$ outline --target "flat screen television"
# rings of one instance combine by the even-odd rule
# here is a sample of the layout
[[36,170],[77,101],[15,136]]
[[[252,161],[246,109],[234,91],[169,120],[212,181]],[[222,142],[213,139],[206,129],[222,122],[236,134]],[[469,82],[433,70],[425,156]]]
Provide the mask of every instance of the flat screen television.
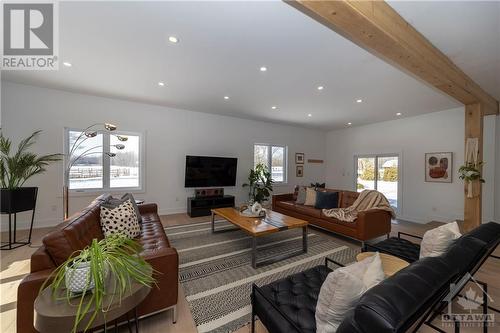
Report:
[[188,156],[186,158],[185,181],[185,188],[202,187],[217,187],[236,186],[237,158],[216,157],[200,156]]

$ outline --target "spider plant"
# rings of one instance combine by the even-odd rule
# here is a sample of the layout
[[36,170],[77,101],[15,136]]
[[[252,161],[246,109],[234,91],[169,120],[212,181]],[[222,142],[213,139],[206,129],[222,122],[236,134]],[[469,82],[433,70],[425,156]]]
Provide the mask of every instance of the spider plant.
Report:
[[[81,250],[77,251],[54,271],[44,283],[40,290],[41,291],[50,286],[53,300],[66,300],[70,305],[77,306],[75,320],[72,333],[76,333],[79,325],[85,317],[90,316],[83,332],[91,328],[92,324],[99,313],[106,314],[115,297],[120,301],[127,290],[131,288],[132,281],[149,287],[155,283],[155,279],[152,277],[153,269],[140,255],[142,248],[139,243],[120,234],[116,234],[105,238],[101,240],[93,239],[90,245]],[[66,279],[71,278],[71,271],[84,264],[89,264],[90,269],[86,277],[85,287],[82,293],[75,295],[65,285]],[[105,296],[109,296],[110,302],[103,303]]]
[[0,187],[12,190],[20,187],[30,178],[35,175],[40,174],[46,171],[46,167],[52,162],[61,160],[62,154],[54,154],[42,155],[40,156],[28,150],[35,142],[41,131],[39,130],[34,132],[28,137],[22,140],[19,144],[17,150],[14,154],[11,154],[12,143],[10,139],[4,137],[0,131]]

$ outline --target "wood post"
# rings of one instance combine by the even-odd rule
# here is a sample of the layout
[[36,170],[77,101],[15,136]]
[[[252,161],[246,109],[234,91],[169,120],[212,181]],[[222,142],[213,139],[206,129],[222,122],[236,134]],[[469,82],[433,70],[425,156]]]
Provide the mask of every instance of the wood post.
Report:
[[[478,226],[482,223],[482,184],[478,181],[473,182],[473,191],[476,195],[472,198],[467,198],[467,185],[464,185],[464,224],[463,226],[464,232],[470,231]],[[480,103],[465,105],[465,143],[468,138],[478,138],[479,144],[479,153],[478,160],[483,162],[483,114],[484,112],[483,107]],[[481,166],[480,169],[482,171]]]

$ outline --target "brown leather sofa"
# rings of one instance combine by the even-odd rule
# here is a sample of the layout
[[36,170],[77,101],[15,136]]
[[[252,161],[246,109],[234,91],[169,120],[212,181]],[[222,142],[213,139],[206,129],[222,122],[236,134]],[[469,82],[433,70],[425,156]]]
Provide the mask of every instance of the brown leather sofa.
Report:
[[[389,235],[391,231],[391,216],[389,212],[379,209],[375,209],[359,212],[358,217],[353,223],[341,221],[331,217],[325,216],[321,210],[313,207],[295,203],[293,192],[288,194],[273,195],[272,200],[272,209],[283,214],[305,220],[311,224],[336,233],[361,241],[361,242],[385,235]],[[339,197],[338,208],[346,208],[352,205],[359,195],[358,192],[329,189],[320,189],[324,191],[339,192]]]
[[[63,223],[43,238],[43,245],[31,256],[30,273],[21,282],[18,288],[17,309],[17,333],[37,332],[33,326],[34,312],[33,305],[40,288],[45,280],[55,268],[66,260],[73,252],[85,248],[94,238],[102,239],[103,235],[100,225],[100,204],[110,195],[101,195],[86,208]],[[174,323],[176,319],[176,307],[178,296],[178,255],[176,249],[171,247],[159,218],[156,204],[143,204],[138,206],[142,217],[141,234],[137,239],[144,249],[142,255],[159,274],[154,274],[157,284],[137,309],[139,317],[156,313],[171,308],[174,312]]]

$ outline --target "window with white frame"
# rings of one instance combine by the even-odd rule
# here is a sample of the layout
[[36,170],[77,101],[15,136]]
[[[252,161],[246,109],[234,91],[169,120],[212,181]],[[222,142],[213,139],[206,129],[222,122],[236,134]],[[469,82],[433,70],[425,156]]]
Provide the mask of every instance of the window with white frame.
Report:
[[141,133],[107,131],[99,132],[93,137],[86,137],[74,146],[75,141],[82,135],[82,131],[74,129],[66,129],[66,156],[68,156],[69,150],[74,147],[71,157],[66,163],[71,163],[71,167],[67,175],[69,188],[71,190],[81,191],[104,190],[142,190],[142,176],[144,171],[142,153],[142,146],[143,142]]
[[287,183],[287,146],[281,146],[265,144],[254,144],[254,166],[260,163],[266,165],[271,172],[273,181],[276,183]]

